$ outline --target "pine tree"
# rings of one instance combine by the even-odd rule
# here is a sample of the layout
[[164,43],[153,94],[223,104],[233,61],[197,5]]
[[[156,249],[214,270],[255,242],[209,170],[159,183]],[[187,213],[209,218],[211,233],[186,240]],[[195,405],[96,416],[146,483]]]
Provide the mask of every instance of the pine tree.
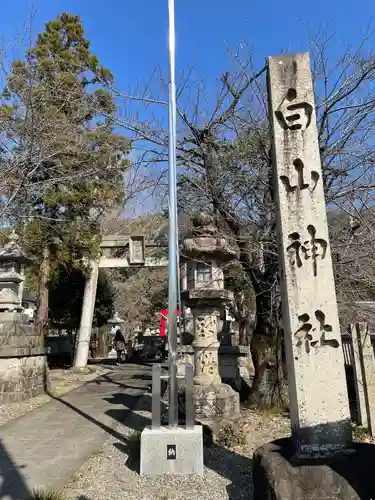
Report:
[[98,217],[107,210],[120,205],[124,201],[123,174],[128,165],[129,141],[124,137],[115,133],[113,125],[117,107],[109,89],[114,77],[90,51],[90,42],[86,39],[79,16],[63,13],[56,20],[48,22],[32,48],[27,53],[25,59],[14,63],[3,94],[6,102],[0,109],[0,121],[9,147],[0,150],[0,162],[12,173],[5,197],[11,222],[22,226],[25,243],[39,267],[38,311],[35,325],[40,335],[44,331],[48,318],[48,281],[52,266],[66,263],[70,266],[81,266],[86,259],[93,258],[99,249],[99,236]]

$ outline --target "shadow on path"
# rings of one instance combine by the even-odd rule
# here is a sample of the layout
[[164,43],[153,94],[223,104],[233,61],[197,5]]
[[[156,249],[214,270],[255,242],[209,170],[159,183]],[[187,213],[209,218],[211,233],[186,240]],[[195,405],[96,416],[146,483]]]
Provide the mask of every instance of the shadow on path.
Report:
[[[95,384],[100,385],[105,382],[108,383],[112,383],[123,389],[135,389],[135,390],[143,388],[146,390],[148,390],[152,388],[152,382],[151,382],[145,386],[144,385],[140,386],[131,385],[125,384],[116,380],[112,377],[110,376],[115,372],[110,372],[112,373],[102,375],[97,379],[95,379]],[[146,377],[144,380],[148,380]]]
[[[88,360],[88,365],[95,365],[112,366],[117,366],[117,359],[107,358],[92,358]],[[121,366],[128,366],[128,364],[140,366],[152,366],[152,363],[142,361],[135,358],[129,362],[121,363]]]
[[[119,432],[114,428],[104,424],[67,401],[61,397],[57,397],[50,394],[52,398],[60,402],[101,428],[118,441],[112,445],[128,456],[126,464],[129,469],[139,473],[140,457],[140,434],[146,426],[151,424],[150,419],[133,411],[136,405],[136,412],[151,412],[152,404],[152,397],[148,394],[133,395],[125,393],[126,389],[136,390],[144,388],[148,388],[144,386],[131,386],[116,380],[111,373],[100,377],[96,383],[112,383],[118,386],[123,392],[114,393],[110,396],[103,399],[115,405],[121,405],[125,407],[109,409],[105,413],[115,421],[126,426],[135,432],[131,435],[125,435]],[[212,443],[212,436],[207,438],[210,444],[204,448],[204,465],[232,483],[226,487],[229,500],[252,500],[252,460],[244,456]],[[131,379],[149,380],[151,378],[148,374],[132,375]],[[91,500],[82,494],[78,500]],[[163,395],[167,387],[165,381],[162,390]]]
[[27,487],[22,475],[5,448],[1,440],[0,441],[0,499],[6,498],[12,500],[17,500],[21,499],[23,500],[31,498],[32,494]]
[[[109,410],[104,412],[118,422],[126,425],[134,430],[140,431],[143,430],[146,425],[149,425],[149,419],[136,414],[132,410],[137,403],[142,397],[152,399],[148,396],[140,395],[136,396],[124,394],[119,394],[120,398],[116,401],[116,395],[114,395],[114,402],[122,403],[128,408]],[[102,429],[114,437],[122,441],[127,437],[118,432],[113,428],[101,422],[67,401],[60,397],[49,394],[51,398],[66,406]]]
[[252,459],[215,444],[213,444],[209,447],[204,447],[204,462],[205,466],[231,482],[226,488],[229,500],[253,500]]
[[138,375],[134,375],[130,378],[134,379],[143,380],[148,380],[152,381],[152,375],[146,374],[136,374]]

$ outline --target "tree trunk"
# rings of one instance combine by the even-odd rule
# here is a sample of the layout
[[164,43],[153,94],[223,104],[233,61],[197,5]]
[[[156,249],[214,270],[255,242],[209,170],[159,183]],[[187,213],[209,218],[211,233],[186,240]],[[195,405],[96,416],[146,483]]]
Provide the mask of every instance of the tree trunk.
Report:
[[239,345],[244,346],[248,346],[249,342],[248,334],[247,330],[248,322],[247,318],[241,318],[238,323],[239,327]]
[[47,329],[48,327],[48,318],[49,296],[48,286],[50,269],[49,249],[47,245],[43,251],[43,256],[38,275],[39,281],[38,291],[37,308],[36,316],[35,321],[35,330],[36,334],[42,337],[48,333]]
[[288,406],[287,387],[283,357],[283,349],[281,339],[277,339],[279,332],[270,332],[268,326],[264,325],[263,331],[255,329],[251,344],[251,352],[254,368],[254,377],[252,386],[250,390],[249,401],[250,404],[264,408],[274,408],[276,407],[284,409]]
[[108,330],[107,326],[103,326],[99,328],[98,335],[98,346],[97,353],[98,357],[104,358],[107,357],[108,351],[107,353],[108,341]]
[[221,216],[236,239],[240,251],[239,260],[252,283],[256,297],[256,325],[251,342],[251,351],[255,373],[253,382],[249,397],[249,403],[262,407],[285,407],[287,403],[287,398],[283,342],[279,321],[279,314],[280,298],[278,294],[278,249],[276,244],[272,173],[272,163],[270,151],[268,155],[268,187],[265,191],[263,208],[264,212],[263,222],[259,229],[261,236],[260,242],[259,263],[255,266],[252,256],[253,251],[248,241],[243,238],[243,228],[241,220],[228,203],[214,163],[214,139],[211,130],[207,130],[200,145],[214,211]]
[[252,386],[250,391],[249,400],[250,404],[262,407],[277,407],[285,409],[288,403],[285,360],[282,331],[279,325],[279,321],[278,304],[275,295],[275,286],[262,280],[258,285],[258,289],[255,290],[256,294],[256,324],[251,343],[251,353],[255,372]]

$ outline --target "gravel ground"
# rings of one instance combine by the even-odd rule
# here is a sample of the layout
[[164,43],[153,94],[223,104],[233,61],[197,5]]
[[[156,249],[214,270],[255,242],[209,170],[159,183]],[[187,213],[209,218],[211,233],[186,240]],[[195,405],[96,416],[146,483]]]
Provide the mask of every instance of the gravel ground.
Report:
[[[55,396],[59,396],[74,389],[95,378],[111,371],[110,369],[94,366],[89,366],[85,372],[81,373],[76,373],[70,370],[55,369],[50,371],[51,387],[51,391]],[[30,399],[26,401],[0,406],[0,426],[23,415],[32,410],[50,401],[51,397],[46,394],[44,394]]]
[[[290,424],[287,418],[273,414],[261,415],[249,410],[243,410],[240,422],[249,440],[243,449],[233,451],[217,445],[205,449],[205,472],[203,477],[162,476],[155,478],[139,477],[139,461],[133,458],[136,454],[128,450],[139,447],[139,441],[134,438],[134,432],[128,427],[121,425],[116,430],[124,436],[123,442],[111,437],[100,450],[91,457],[81,469],[77,471],[66,486],[64,493],[69,500],[180,500],[231,500],[252,499],[252,480],[251,459],[253,452],[261,443],[290,434]],[[150,413],[137,408],[134,413],[150,418]]]

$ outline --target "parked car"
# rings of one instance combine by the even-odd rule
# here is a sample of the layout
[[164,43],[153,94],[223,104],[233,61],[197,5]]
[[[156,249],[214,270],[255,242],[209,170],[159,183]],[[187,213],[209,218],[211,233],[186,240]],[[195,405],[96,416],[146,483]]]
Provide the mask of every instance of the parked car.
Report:
[[143,350],[141,356],[144,361],[148,360],[161,361],[165,360],[166,354],[166,337],[161,337],[158,335],[154,335],[152,336],[145,336],[143,339]]

